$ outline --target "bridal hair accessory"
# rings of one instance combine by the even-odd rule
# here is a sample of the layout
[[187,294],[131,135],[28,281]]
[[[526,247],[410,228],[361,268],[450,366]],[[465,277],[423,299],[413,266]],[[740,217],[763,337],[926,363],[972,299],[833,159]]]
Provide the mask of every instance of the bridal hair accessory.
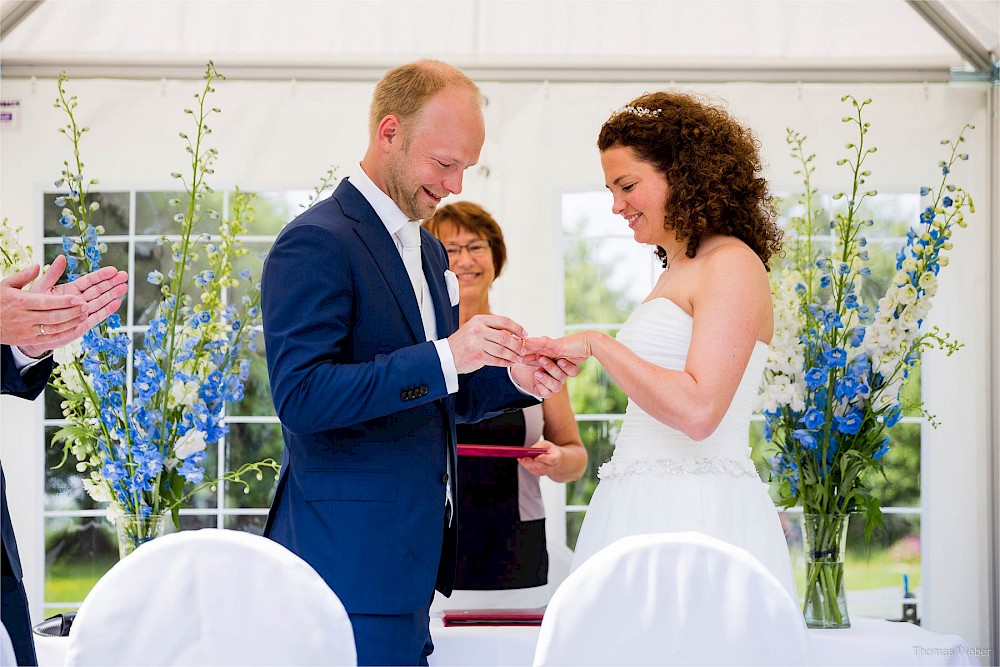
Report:
[[625,113],[641,117],[652,116],[660,116],[662,109],[651,109],[644,107],[639,107],[628,105],[616,111],[613,115],[617,115]]

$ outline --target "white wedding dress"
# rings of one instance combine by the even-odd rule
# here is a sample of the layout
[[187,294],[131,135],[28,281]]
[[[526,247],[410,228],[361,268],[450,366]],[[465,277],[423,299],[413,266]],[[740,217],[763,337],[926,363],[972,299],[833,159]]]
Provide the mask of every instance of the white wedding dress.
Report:
[[[703,441],[696,441],[650,416],[630,400],[611,460],[603,464],[598,471],[600,481],[584,519],[573,561],[573,570],[600,549],[623,537],[637,534],[688,531],[698,531],[741,547],[761,561],[797,601],[788,549],[776,509],[750,460],[748,436],[749,422],[768,352],[767,344],[758,341],[727,413],[714,433]],[[673,302],[661,297],[640,304],[622,327],[616,339],[644,359],[662,367],[683,371],[692,334],[692,318]]]

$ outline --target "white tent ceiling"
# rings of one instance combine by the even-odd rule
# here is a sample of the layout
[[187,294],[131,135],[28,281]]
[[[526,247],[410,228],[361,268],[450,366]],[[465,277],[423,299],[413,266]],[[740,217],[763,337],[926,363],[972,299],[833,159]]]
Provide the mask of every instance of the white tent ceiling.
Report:
[[[200,0],[48,0],[44,2],[3,1],[5,24],[0,47],[4,77],[51,76],[54,69],[68,69],[71,75],[150,78],[200,77],[202,64],[211,57],[232,76],[244,78],[309,79],[376,78],[387,66],[418,57],[439,57],[464,67],[477,78],[575,80],[639,78],[695,79],[836,80],[879,80],[943,80],[952,69],[984,69],[955,43],[963,38],[978,55],[1000,52],[1000,1],[972,0],[927,3],[899,0],[695,1],[497,0]],[[946,40],[927,12],[942,14],[953,27]]]

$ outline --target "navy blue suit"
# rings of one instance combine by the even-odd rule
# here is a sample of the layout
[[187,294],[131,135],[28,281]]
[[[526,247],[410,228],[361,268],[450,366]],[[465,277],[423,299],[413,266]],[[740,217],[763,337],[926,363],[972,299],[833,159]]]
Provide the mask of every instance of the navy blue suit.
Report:
[[[19,665],[37,665],[26,596],[22,581],[22,572],[15,538],[7,506],[5,478],[0,467],[0,532],[2,536],[2,564],[2,580],[0,584],[0,604],[3,623],[11,638]],[[52,368],[52,358],[48,357],[31,367],[23,378],[15,365],[12,353],[8,345],[2,345],[0,351],[0,371],[2,375],[2,392],[30,400],[36,398],[44,388]]]
[[[360,664],[417,664],[431,649],[426,632],[426,613],[435,587],[450,595],[455,575],[455,522],[445,525],[445,484],[454,483],[446,474],[449,459],[456,470],[455,423],[472,422],[538,402],[518,392],[503,368],[489,368],[459,376],[460,391],[449,396],[434,343],[426,341],[414,292],[394,241],[366,199],[348,181],[342,181],[332,196],[299,216],[280,233],[265,262],[262,281],[262,313],[272,397],[283,427],[285,445],[283,467],[264,533],[310,562],[341,599],[354,623]],[[458,306],[451,307],[444,276],[449,263],[441,243],[421,229],[423,269],[434,303],[438,336],[444,339],[458,328]]]

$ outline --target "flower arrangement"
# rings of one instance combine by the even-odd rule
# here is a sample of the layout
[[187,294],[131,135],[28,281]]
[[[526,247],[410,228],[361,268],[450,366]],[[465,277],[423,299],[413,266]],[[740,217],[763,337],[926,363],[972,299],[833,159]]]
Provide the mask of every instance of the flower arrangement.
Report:
[[[180,228],[179,236],[159,238],[157,245],[170,244],[173,264],[166,276],[153,270],[146,280],[160,286],[160,297],[141,349],[132,346],[117,314],[89,332],[79,344],[58,351],[52,386],[63,398],[62,411],[68,423],[52,439],[63,444],[63,465],[72,453],[88,494],[96,501],[110,503],[111,515],[146,518],[171,514],[176,527],[179,509],[197,492],[225,480],[249,488],[245,478],[252,474],[261,481],[265,468],[276,473],[278,465],[272,458],[243,465],[219,478],[207,477],[203,465],[206,445],[217,441],[228,431],[224,421],[225,402],[241,400],[260,320],[260,288],[247,269],[234,276],[233,260],[246,253],[239,238],[253,216],[252,197],[237,192],[228,220],[202,203],[212,191],[205,178],[213,172],[216,149],[207,147],[208,116],[221,110],[207,106],[214,80],[222,78],[209,62],[202,91],[195,95],[195,109],[185,109],[195,124],[193,136],[181,132],[190,160],[189,175],[173,174],[183,185],[185,197],[169,201],[178,211],[174,217]],[[74,116],[76,98],[65,93],[66,76],[60,75],[55,106],[66,113],[70,122],[60,130],[73,144],[73,162],[66,161],[56,185],[69,191],[55,200],[63,209],[59,222],[68,230],[62,241],[71,280],[98,268],[107,246],[100,240],[104,229],[91,223],[91,214],[99,209],[99,202],[88,200],[88,190],[98,179],[85,179],[79,141],[88,128],[79,126]],[[225,301],[232,289],[245,285],[245,293],[236,305]],[[195,232],[207,221],[219,221],[216,232]],[[199,261],[204,270],[192,269]],[[140,542],[147,536],[131,536]],[[126,380],[131,371],[131,390]]]
[[12,227],[8,222],[7,218],[3,218],[0,222],[0,278],[15,274],[30,264],[33,250],[31,246],[23,243],[21,238],[22,226]]
[[[851,189],[833,196],[848,205],[831,220],[832,251],[822,253],[816,240],[817,192],[811,185],[814,155],[806,155],[805,136],[789,129],[787,139],[804,180],[803,215],[792,218],[791,266],[775,274],[771,283],[776,324],[759,403],[766,417],[765,438],[776,451],[770,463],[781,506],[801,505],[805,514],[832,517],[862,510],[866,516],[866,540],[881,522],[880,503],[865,483],[871,472],[881,472],[883,456],[889,451],[888,431],[901,419],[900,389],[924,350],[935,346],[950,355],[962,346],[940,330],[920,331],[937,290],[939,269],[947,265],[955,227],[965,227],[964,211],[974,212],[974,202],[966,191],[948,182],[954,164],[969,157],[959,150],[971,125],[965,125],[956,140],[941,141],[951,152],[939,165],[943,177],[936,188],[922,187],[919,193],[930,200],[896,257],[896,271],[886,292],[873,308],[861,301],[861,284],[871,275],[863,229],[875,223],[861,218],[862,202],[878,193],[863,187],[870,174],[864,162],[877,148],[865,146],[870,124],[863,120],[863,110],[871,101],[846,96],[854,111],[842,121],[854,125],[860,138],[846,145],[850,155],[837,162],[852,172]],[[842,581],[842,570],[808,570],[806,606],[819,603],[813,592],[831,604]],[[831,520],[818,522],[816,554],[839,557],[839,532]],[[828,575],[827,590],[815,589]]]

